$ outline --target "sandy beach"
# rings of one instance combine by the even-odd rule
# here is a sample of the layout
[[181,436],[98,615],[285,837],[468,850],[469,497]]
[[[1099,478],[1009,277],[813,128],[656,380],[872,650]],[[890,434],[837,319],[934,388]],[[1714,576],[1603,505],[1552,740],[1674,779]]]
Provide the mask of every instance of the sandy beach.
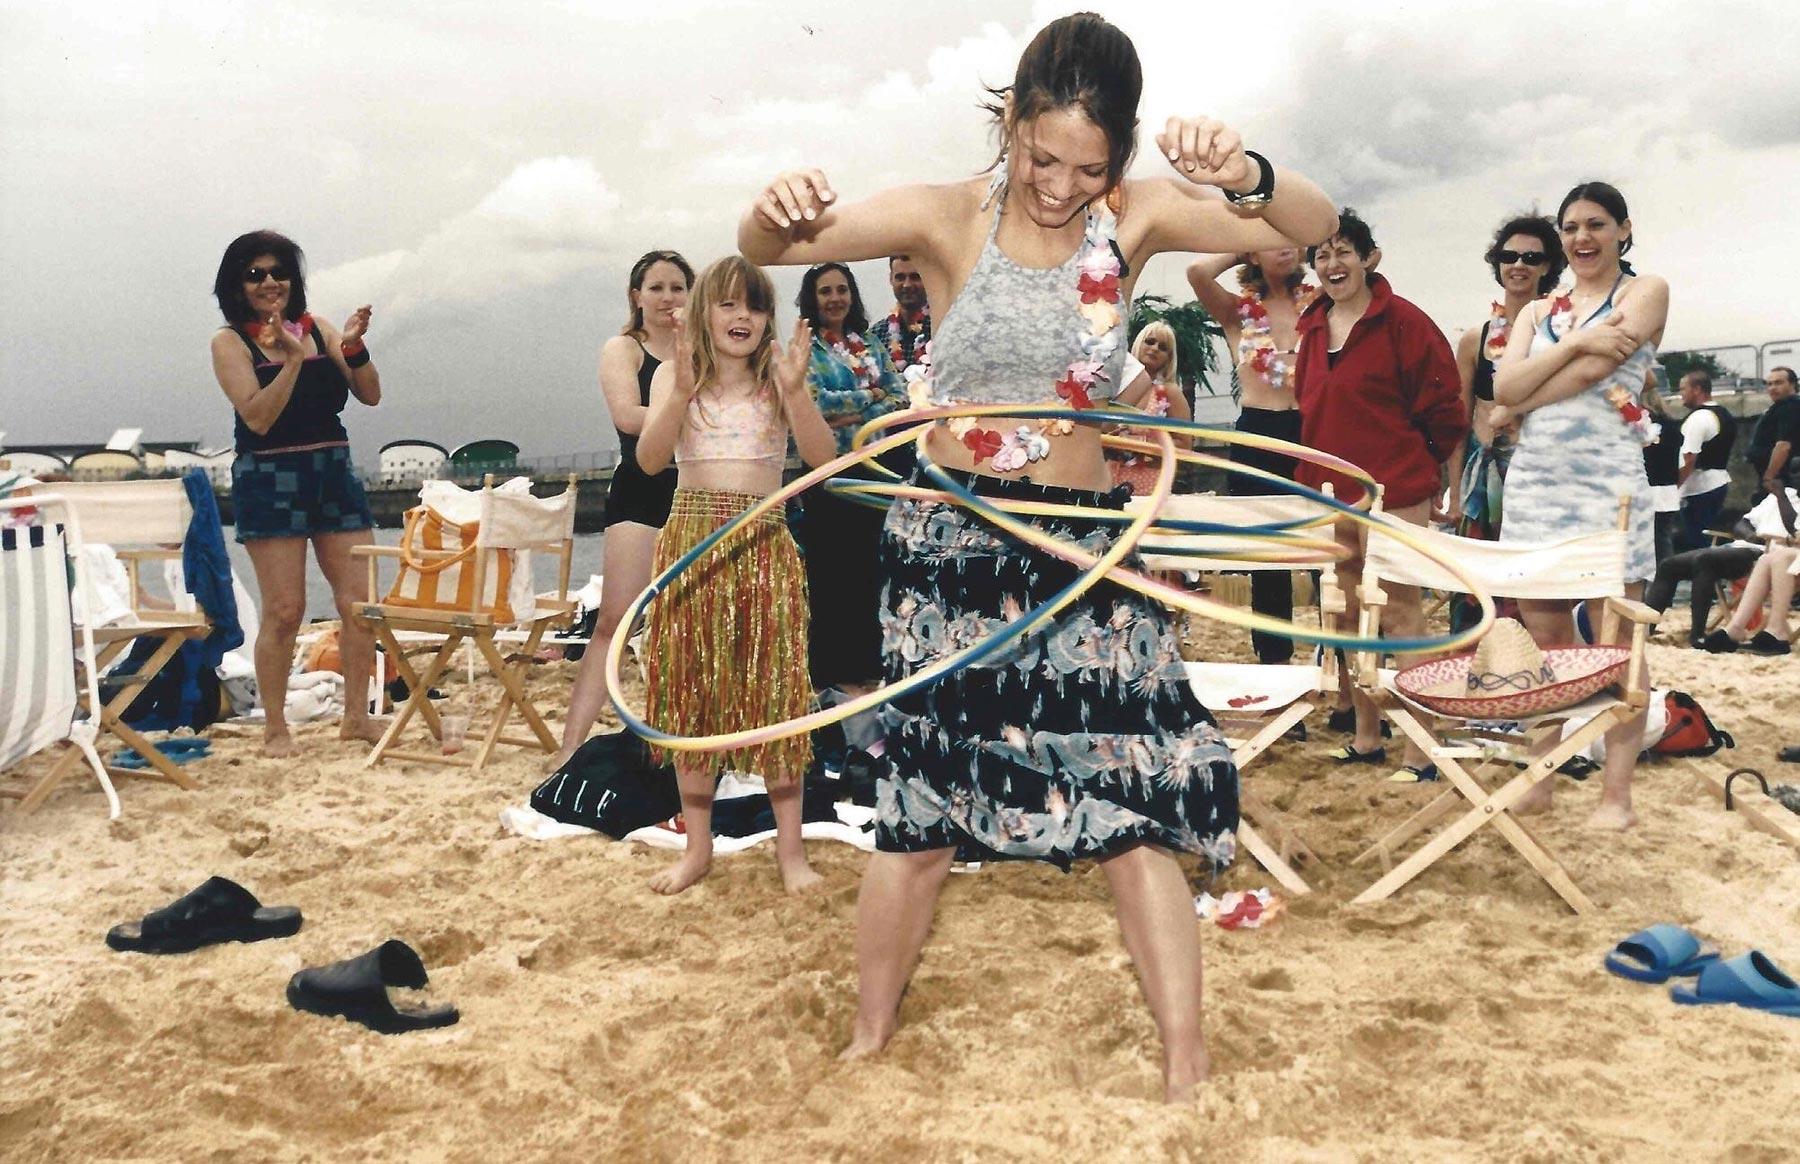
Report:
[[[853,911],[863,854],[829,842],[809,847],[828,889],[813,898],[784,897],[769,847],[720,859],[710,880],[678,899],[657,898],[643,882],[673,855],[593,837],[538,843],[504,833],[496,816],[529,794],[543,761],[515,754],[483,772],[360,764],[364,749],[309,726],[299,761],[263,760],[253,734],[219,735],[197,794],[142,782],[124,786],[125,816],[110,824],[92,784],[73,779],[33,817],[0,816],[0,1155],[9,1160],[777,1160],[1003,1161],[1032,1159],[1326,1161],[1791,1159],[1800,1131],[1793,1086],[1800,1022],[1738,1009],[1674,1007],[1664,989],[1610,978],[1599,961],[1616,940],[1653,921],[1681,922],[1733,954],[1753,946],[1800,970],[1800,853],[1750,829],[1699,789],[1698,771],[1751,765],[1792,784],[1800,771],[1772,760],[1800,731],[1770,705],[1793,682],[1793,660],[1711,655],[1654,645],[1656,682],[1694,692],[1739,745],[1710,759],[1649,762],[1638,773],[1638,830],[1603,837],[1581,827],[1598,790],[1562,781],[1556,813],[1533,827],[1599,907],[1574,917],[1507,846],[1485,831],[1387,903],[1348,905],[1371,876],[1348,859],[1432,793],[1328,766],[1322,712],[1309,743],[1285,743],[1247,775],[1252,787],[1289,814],[1322,860],[1305,871],[1319,888],[1262,931],[1203,930],[1213,1080],[1191,1107],[1160,1104],[1156,1037],[1118,938],[1102,873],[1007,865],[952,879],[892,1049],[875,1062],[839,1065],[854,1006]],[[289,1010],[282,989],[294,970],[359,953],[391,935],[413,943],[432,973],[432,996],[461,1006],[460,1026],[396,1038]],[[296,938],[160,958],[113,953],[101,941],[108,926],[165,904],[214,873],[306,914]],[[553,708],[565,697],[573,665],[543,665],[531,682]],[[1232,631],[1202,632],[1211,657],[1248,658]],[[1273,884],[1247,856],[1225,878],[1226,889]]]

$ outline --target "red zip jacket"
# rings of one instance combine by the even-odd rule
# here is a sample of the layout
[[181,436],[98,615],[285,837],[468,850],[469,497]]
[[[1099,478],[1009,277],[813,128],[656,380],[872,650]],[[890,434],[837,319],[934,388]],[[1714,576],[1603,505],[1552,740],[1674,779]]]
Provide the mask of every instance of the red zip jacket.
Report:
[[[1362,467],[1384,487],[1384,506],[1392,510],[1433,498],[1440,489],[1440,466],[1463,447],[1470,423],[1461,399],[1460,378],[1451,346],[1431,319],[1412,303],[1394,294],[1385,277],[1370,275],[1371,303],[1352,329],[1333,367],[1328,363],[1328,297],[1321,295],[1301,316],[1296,327],[1300,341],[1294,387],[1302,421],[1301,444],[1335,455]],[[1315,489],[1330,481],[1338,498],[1348,501],[1361,495],[1355,483],[1341,474],[1301,462],[1295,479]]]

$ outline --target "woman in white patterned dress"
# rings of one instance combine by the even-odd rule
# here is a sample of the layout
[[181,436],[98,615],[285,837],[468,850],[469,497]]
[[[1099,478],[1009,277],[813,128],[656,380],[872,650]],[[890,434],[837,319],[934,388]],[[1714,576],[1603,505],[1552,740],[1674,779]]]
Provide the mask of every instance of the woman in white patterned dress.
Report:
[[[1507,506],[1500,542],[1549,542],[1616,527],[1620,498],[1629,500],[1626,561],[1627,596],[1636,599],[1654,572],[1654,508],[1642,458],[1643,435],[1627,421],[1621,403],[1632,407],[1662,337],[1668,306],[1668,284],[1657,276],[1636,274],[1621,256],[1631,248],[1632,229],[1623,195],[1605,182],[1585,182],[1563,198],[1556,220],[1575,285],[1568,294],[1536,300],[1519,316],[1495,380],[1496,428],[1513,416],[1523,417],[1520,445],[1507,477]],[[1631,802],[1631,781],[1642,742],[1645,718],[1641,715],[1607,733],[1601,804],[1589,823],[1622,830],[1637,823]],[[1569,602],[1534,600],[1520,602],[1522,620],[1540,645],[1559,645],[1577,641]],[[1526,812],[1548,809],[1555,776],[1544,780],[1519,807]]]

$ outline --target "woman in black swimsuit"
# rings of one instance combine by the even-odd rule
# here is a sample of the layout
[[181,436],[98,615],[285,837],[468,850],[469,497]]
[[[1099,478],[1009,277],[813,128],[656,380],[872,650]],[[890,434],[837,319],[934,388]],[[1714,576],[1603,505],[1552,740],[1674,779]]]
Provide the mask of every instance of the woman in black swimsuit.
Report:
[[[636,443],[647,413],[650,381],[657,367],[673,354],[675,320],[685,306],[694,272],[678,252],[659,250],[646,253],[632,266],[627,293],[631,318],[620,334],[609,339],[601,350],[599,379],[620,444],[620,458],[609,488],[604,526],[602,599],[593,635],[596,644],[609,640],[632,599],[649,583],[656,538],[669,513],[677,473],[673,467],[653,476],[645,474],[636,460]],[[559,767],[583,743],[605,703],[604,648],[585,652],[572,690],[562,745],[552,766]]]
[[254,653],[258,686],[265,713],[265,753],[284,757],[295,751],[283,712],[296,635],[305,609],[305,562],[308,541],[331,588],[342,622],[340,646],[345,682],[341,737],[374,740],[380,735],[369,716],[367,692],[374,651],[372,636],[353,619],[353,604],[368,601],[366,573],[352,555],[353,546],[372,543],[372,514],[351,460],[347,431],[339,417],[350,396],[371,407],[381,400],[380,380],[364,341],[372,310],[366,304],[353,312],[341,330],[307,313],[302,251],[291,240],[269,230],[242,234],[229,245],[216,274],[214,293],[227,324],[211,340],[211,357],[217,379],[235,410],[235,457],[232,473],[236,536],[250,554],[263,608]]

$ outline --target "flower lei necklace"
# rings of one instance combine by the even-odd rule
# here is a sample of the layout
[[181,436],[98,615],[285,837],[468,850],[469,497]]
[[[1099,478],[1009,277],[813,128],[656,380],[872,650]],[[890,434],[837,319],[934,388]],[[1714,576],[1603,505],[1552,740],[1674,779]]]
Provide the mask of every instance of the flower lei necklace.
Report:
[[[1255,290],[1248,290],[1239,298],[1236,311],[1240,333],[1236,354],[1240,367],[1247,362],[1276,391],[1285,391],[1291,379],[1292,368],[1277,349],[1263,295]],[[1312,303],[1318,289],[1302,282],[1291,291],[1297,317]]]
[[[1644,445],[1655,444],[1660,437],[1662,427],[1638,401],[1634,393],[1624,385],[1614,383],[1604,391],[1605,398],[1618,413],[1622,421]],[[1557,296],[1552,302],[1550,313],[1546,321],[1551,337],[1558,342],[1575,328],[1575,314],[1572,295],[1565,293]],[[1610,303],[1620,283],[1615,283],[1605,302]]]
[[858,387],[878,399],[885,394],[881,388],[882,370],[879,357],[868,345],[862,336],[853,333],[827,342],[827,347],[851,369]]
[[914,320],[908,323],[897,306],[887,317],[885,332],[887,339],[887,345],[891,360],[896,368],[908,367],[906,349],[910,346],[916,350],[929,318],[923,308]]
[[[1078,351],[1062,378],[1054,383],[1054,392],[1073,409],[1084,410],[1096,408],[1092,393],[1096,385],[1109,380],[1103,368],[1118,347],[1123,319],[1120,310],[1125,265],[1114,238],[1114,219],[1089,207],[1083,242],[1075,257],[1078,274],[1076,287],[1082,324],[1077,333]],[[955,418],[944,423],[973,454],[976,465],[988,459],[996,472],[1013,472],[1050,455],[1049,435],[1064,435],[1074,430],[1072,420],[1051,420],[1005,432],[977,427],[973,418]],[[912,408],[925,408],[954,402],[935,398],[931,389],[929,344],[921,362],[906,370]]]
[[[281,319],[281,326],[290,335],[298,339],[303,338],[313,327],[313,319],[310,313],[304,313],[298,320]],[[268,322],[263,319],[256,319],[240,325],[240,329],[253,340],[260,340],[266,335],[271,344],[275,338]]]
[[1505,352],[1512,322],[1507,318],[1504,303],[1496,301],[1492,303],[1491,316],[1484,345],[1484,357],[1493,363],[1498,363]]

